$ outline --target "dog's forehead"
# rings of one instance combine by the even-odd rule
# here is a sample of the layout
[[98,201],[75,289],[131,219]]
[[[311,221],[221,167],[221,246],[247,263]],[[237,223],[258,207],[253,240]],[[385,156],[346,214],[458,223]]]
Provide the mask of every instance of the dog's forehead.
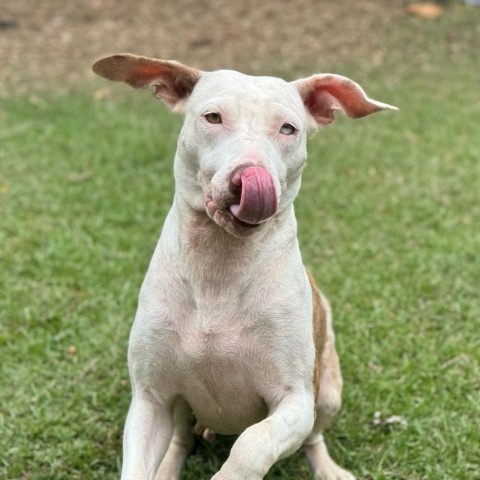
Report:
[[267,103],[271,101],[277,104],[283,104],[291,108],[302,108],[302,102],[297,89],[290,83],[278,77],[260,76],[252,76],[231,70],[220,70],[212,72],[204,72],[196,86],[192,94],[191,102],[194,103],[209,101],[215,101],[215,98],[246,99],[253,104],[257,101],[263,104]]

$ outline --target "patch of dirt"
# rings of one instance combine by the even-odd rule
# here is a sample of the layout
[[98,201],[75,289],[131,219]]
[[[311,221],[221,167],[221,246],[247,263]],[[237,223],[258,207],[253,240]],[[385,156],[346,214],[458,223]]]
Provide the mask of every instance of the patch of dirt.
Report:
[[450,64],[472,55],[480,46],[480,7],[467,7],[459,0],[442,0],[448,7],[440,19],[426,19],[408,15],[406,10],[409,0],[266,0],[137,0],[43,0],[36,2],[29,0],[3,2],[0,12],[0,98],[12,93],[72,91],[103,88],[90,69],[94,61],[108,54],[126,52],[177,60],[204,70],[223,68],[238,69],[246,73],[279,75],[288,78],[328,71],[348,74],[353,67],[356,77],[378,71],[391,72],[391,82],[397,82],[403,65],[409,65],[409,75],[428,68],[433,59],[438,65]]
[[365,60],[370,63],[380,63],[388,52],[382,46],[385,37],[403,14],[404,0],[392,0],[388,2],[376,0],[266,0],[262,2],[255,0],[232,1],[226,0],[87,0],[80,1],[44,0],[32,4],[31,0],[17,0],[3,3],[0,13],[0,57],[2,61],[0,76],[0,95],[4,96],[11,92],[82,89],[94,77],[89,68],[96,59],[111,53],[128,52],[178,60],[205,70],[220,68],[232,68],[255,74],[308,74],[320,71],[327,71],[346,62]]

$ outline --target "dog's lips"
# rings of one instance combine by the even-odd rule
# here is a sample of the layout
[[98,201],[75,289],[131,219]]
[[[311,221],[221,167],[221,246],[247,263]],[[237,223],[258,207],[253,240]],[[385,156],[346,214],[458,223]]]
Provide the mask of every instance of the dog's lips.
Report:
[[238,237],[243,237],[248,236],[259,230],[260,228],[264,226],[264,223],[254,225],[245,223],[238,219],[230,212],[229,208],[221,208],[213,198],[209,194],[206,199],[206,210],[208,217],[221,227],[231,234]]
[[252,166],[246,168],[241,172],[235,174],[232,178],[232,184],[236,187],[241,188],[239,203],[230,205],[229,210],[236,220],[246,225],[255,226],[264,222],[276,213],[277,207],[277,197],[273,178],[266,168],[257,166]]
[[264,222],[260,223],[248,223],[243,221],[239,219],[229,210],[227,211],[226,211],[231,218],[233,223],[238,226],[241,227],[249,229],[256,229],[262,226]]

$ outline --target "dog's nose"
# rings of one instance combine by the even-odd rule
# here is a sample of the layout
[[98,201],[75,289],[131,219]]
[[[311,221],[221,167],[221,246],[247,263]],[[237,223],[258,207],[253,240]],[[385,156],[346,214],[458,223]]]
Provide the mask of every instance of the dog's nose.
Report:
[[241,190],[240,196],[238,204],[231,204],[230,209],[231,213],[239,220],[248,224],[255,225],[263,222],[275,214],[277,207],[277,198],[274,181],[272,176],[266,168],[258,166],[246,166],[238,169],[234,172],[231,178],[231,182],[233,186]]

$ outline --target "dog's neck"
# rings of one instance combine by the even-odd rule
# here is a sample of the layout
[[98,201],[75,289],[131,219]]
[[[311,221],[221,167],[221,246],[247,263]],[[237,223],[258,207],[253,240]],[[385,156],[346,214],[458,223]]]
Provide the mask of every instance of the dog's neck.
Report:
[[205,211],[193,209],[177,191],[167,222],[169,226],[169,237],[164,239],[171,258],[182,264],[182,268],[195,270],[195,275],[202,276],[213,281],[214,277],[222,278],[245,274],[254,270],[264,262],[281,256],[298,248],[296,233],[296,221],[292,205],[279,213],[256,231],[249,236],[238,238],[230,234],[209,218]]

